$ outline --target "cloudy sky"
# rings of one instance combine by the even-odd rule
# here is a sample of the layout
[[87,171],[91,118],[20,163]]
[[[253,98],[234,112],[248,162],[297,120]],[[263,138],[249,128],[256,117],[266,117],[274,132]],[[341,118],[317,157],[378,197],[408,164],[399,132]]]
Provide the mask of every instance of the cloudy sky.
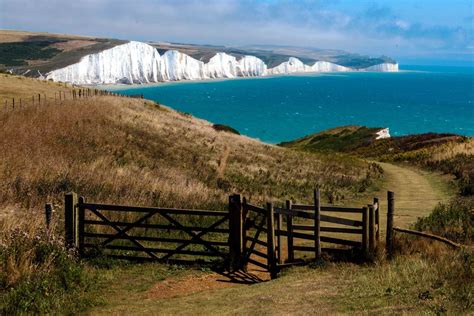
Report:
[[339,49],[377,56],[384,54],[405,62],[473,63],[474,49],[474,9],[472,0],[387,0],[383,1],[343,0],[187,0],[0,0],[0,28],[100,36],[126,39],[224,45],[239,45],[266,44]]

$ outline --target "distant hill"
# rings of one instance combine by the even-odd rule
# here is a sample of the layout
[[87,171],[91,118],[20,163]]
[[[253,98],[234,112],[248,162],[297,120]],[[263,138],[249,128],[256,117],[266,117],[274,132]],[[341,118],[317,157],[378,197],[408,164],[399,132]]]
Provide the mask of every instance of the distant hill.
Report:
[[381,128],[371,128],[360,126],[345,126],[324,131],[295,140],[278,144],[281,146],[309,152],[331,152],[346,153],[368,159],[394,163],[403,163],[453,175],[456,179],[460,194],[464,196],[474,196],[474,138],[452,134],[428,133],[377,139],[377,133]]
[[330,129],[303,137],[295,140],[281,143],[278,145],[284,147],[316,152],[327,151],[350,153],[365,157],[375,158],[379,158],[385,155],[391,155],[439,145],[450,142],[465,141],[466,137],[453,134],[428,133],[384,138],[379,138],[379,133],[384,128],[374,128],[362,126],[344,126]]
[[[10,70],[17,74],[26,75],[36,77],[56,69],[78,62],[83,56],[99,52],[127,42],[127,40],[112,39],[60,34],[40,33],[6,30],[0,30],[0,70],[5,71]],[[156,47],[161,55],[168,50],[176,50],[206,63],[218,52],[223,52],[238,58],[248,55],[253,55],[264,61],[269,68],[277,66],[292,57],[296,57],[306,64],[310,64],[319,61],[329,61],[344,66],[355,68],[364,68],[386,62],[395,63],[393,59],[386,57],[373,58],[368,56],[357,55],[338,50],[328,50],[281,46],[256,46],[236,47],[155,42],[147,42],[152,46]]]
[[302,60],[305,59],[315,61],[321,60],[335,63],[342,66],[354,68],[364,68],[383,63],[396,63],[395,60],[387,56],[373,57],[351,53],[342,50],[326,49],[310,48],[286,46],[264,45],[254,45],[252,46],[246,46],[241,48],[254,53],[256,51],[265,51],[277,55],[296,56]]
[[376,141],[377,133],[384,128],[370,128],[362,126],[344,126],[334,128],[310,135],[304,137],[293,141],[283,142],[279,144],[280,146],[314,152],[321,151],[352,152],[365,147],[370,146]]

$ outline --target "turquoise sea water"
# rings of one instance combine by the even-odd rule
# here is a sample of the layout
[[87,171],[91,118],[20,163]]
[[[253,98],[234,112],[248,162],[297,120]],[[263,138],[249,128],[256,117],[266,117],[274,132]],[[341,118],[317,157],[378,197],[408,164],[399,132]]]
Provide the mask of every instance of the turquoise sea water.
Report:
[[176,109],[213,122],[232,126],[243,134],[273,143],[294,139],[329,128],[344,125],[364,125],[374,127],[389,127],[391,135],[402,135],[429,132],[446,132],[474,136],[474,68],[404,66],[401,73],[350,73],[288,76],[199,82],[187,82],[169,83],[153,86],[137,86],[115,89],[125,94],[144,94],[145,98],[151,99]]

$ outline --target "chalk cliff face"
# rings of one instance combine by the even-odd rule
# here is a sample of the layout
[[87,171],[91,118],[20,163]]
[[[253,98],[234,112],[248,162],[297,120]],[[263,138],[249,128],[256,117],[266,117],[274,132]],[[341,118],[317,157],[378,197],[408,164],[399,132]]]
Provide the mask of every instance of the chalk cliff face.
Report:
[[245,56],[240,60],[238,62],[237,69],[237,73],[239,76],[246,77],[262,76],[266,75],[267,71],[267,65],[260,59],[254,56]]
[[55,81],[69,82],[81,84],[122,83],[140,83],[157,82],[159,77],[159,66],[160,56],[157,50],[150,46],[139,42],[131,42],[126,44],[117,46],[103,51],[99,53],[85,56],[78,63],[70,65],[64,68],[53,71],[47,74],[47,79],[51,79]]
[[390,138],[391,136],[389,132],[389,128],[385,128],[380,130],[376,133],[376,139],[379,139]]
[[214,56],[213,56],[205,66],[206,74],[209,78],[233,78],[237,76],[237,61],[235,57],[224,53],[218,53]]
[[193,58],[187,55],[174,50],[171,50],[164,53],[163,56],[158,56],[159,63],[157,62],[159,75],[158,80],[153,82],[166,81],[189,80],[198,80],[204,78],[204,63]]
[[312,66],[311,67],[311,71],[316,72],[341,72],[352,71],[352,69],[350,68],[335,64],[330,62],[322,61],[318,61]]
[[298,58],[290,57],[288,61],[284,62],[277,66],[268,70],[268,74],[276,75],[279,74],[300,73],[309,72],[309,71],[311,67],[310,67],[306,65],[300,60]]
[[[215,78],[253,77],[260,76],[298,73],[319,72],[354,71],[350,68],[323,61],[318,61],[311,66],[305,64],[297,58],[292,57],[287,61],[271,69],[267,69],[267,65],[260,59],[254,56],[244,56],[239,60],[235,57],[225,53],[218,53],[210,59],[208,63],[204,63],[178,51],[172,50],[166,52],[161,56],[155,48],[147,44],[139,42],[129,42],[98,53],[85,56],[79,62],[60,69],[55,70],[47,74],[45,78],[54,80],[79,84],[105,84],[124,83],[128,84],[186,80],[197,80]],[[366,68],[367,71],[398,71],[398,64],[391,64],[387,63]]]
[[392,64],[394,63],[383,63],[381,64],[375,65],[364,69],[365,71],[384,72],[398,72],[399,70],[399,68],[398,63]]

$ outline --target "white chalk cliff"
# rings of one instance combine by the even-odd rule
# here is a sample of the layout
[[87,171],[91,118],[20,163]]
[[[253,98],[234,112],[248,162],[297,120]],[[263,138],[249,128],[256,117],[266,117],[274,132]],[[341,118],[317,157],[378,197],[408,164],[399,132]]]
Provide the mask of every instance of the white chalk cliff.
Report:
[[385,128],[380,130],[376,133],[376,139],[381,139],[390,138],[391,136],[389,132],[389,128]]
[[[325,61],[318,61],[311,65],[307,65],[297,58],[291,57],[286,61],[275,67],[268,69],[266,64],[260,59],[254,56],[245,56],[239,59],[226,53],[218,53],[210,59],[208,63],[204,63],[178,51],[172,50],[166,52],[161,56],[154,47],[145,43],[132,41],[103,51],[99,53],[84,56],[79,62],[60,69],[52,71],[46,75],[46,79],[79,84],[105,84],[124,83],[128,84],[188,80],[198,80],[216,78],[254,77],[270,75],[276,75],[297,73],[326,72],[360,71]],[[385,63],[362,69],[368,71],[398,71],[398,64]]]
[[394,63],[381,63],[383,64],[379,64],[372,66],[368,67],[364,69],[365,71],[376,72],[398,72],[399,70],[399,68],[398,63],[392,64]]

